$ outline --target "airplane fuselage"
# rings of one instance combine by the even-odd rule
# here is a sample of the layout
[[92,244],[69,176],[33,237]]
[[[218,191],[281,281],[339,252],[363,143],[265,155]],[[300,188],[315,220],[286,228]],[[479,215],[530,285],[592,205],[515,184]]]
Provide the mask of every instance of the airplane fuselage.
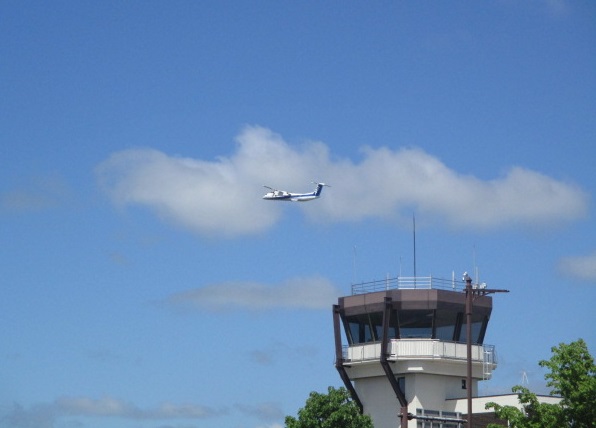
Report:
[[314,193],[304,194],[296,194],[285,192],[270,192],[263,196],[263,199],[268,200],[293,201],[291,202],[304,202],[319,198]]
[[308,193],[292,193],[280,190],[273,190],[265,195],[264,194],[263,199],[268,200],[291,201],[292,202],[304,202],[319,198],[321,194],[322,189],[325,184],[323,183],[317,183],[317,187],[315,191]]

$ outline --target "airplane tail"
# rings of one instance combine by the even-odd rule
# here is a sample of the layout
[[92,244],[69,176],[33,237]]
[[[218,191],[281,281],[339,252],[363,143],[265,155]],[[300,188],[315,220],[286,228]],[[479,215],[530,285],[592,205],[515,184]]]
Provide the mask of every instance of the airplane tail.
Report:
[[315,192],[315,196],[318,197],[319,197],[322,191],[322,188],[327,185],[324,183],[316,183],[317,185]]

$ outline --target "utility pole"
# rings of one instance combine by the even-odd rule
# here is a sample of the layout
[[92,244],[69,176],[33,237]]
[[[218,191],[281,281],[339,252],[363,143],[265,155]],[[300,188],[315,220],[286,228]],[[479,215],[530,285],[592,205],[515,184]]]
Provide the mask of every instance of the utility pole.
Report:
[[479,288],[477,284],[476,288],[472,287],[472,278],[465,272],[463,278],[466,283],[465,289],[466,297],[466,334],[467,356],[467,377],[466,381],[467,397],[467,428],[473,428],[472,397],[472,322],[473,302],[475,297],[500,292],[508,293],[510,290],[506,290]]

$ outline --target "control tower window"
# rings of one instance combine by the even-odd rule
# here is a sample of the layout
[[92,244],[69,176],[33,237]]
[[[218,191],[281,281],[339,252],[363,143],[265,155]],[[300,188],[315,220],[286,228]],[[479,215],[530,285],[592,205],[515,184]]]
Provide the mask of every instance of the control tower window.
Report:
[[[383,337],[383,312],[377,312],[375,313],[370,313],[370,318],[374,333],[375,333],[375,340],[381,342]],[[388,334],[388,339],[393,339],[398,338],[397,334],[398,330],[397,325],[397,318],[394,311],[392,311],[390,316]]]
[[361,343],[372,342],[374,338],[368,314],[362,314],[360,315],[350,316],[346,318],[348,329],[348,338],[351,344],[356,344]]
[[[484,329],[487,319],[484,315],[480,314],[472,314],[472,343],[477,344],[481,344],[483,338],[481,336],[485,328]],[[461,331],[459,341],[466,344],[467,338],[467,333],[466,320],[465,316],[463,322],[461,326]]]
[[441,340],[447,341],[451,341],[455,340],[455,328],[457,320],[457,313],[453,311],[449,310],[437,310],[435,317],[435,338]]
[[373,328],[374,336],[375,334],[374,340],[376,341],[380,341],[382,340],[383,330],[383,315],[382,311],[377,313],[371,313],[369,314],[371,323]]
[[[381,342],[383,335],[383,312],[374,312],[372,313],[347,316],[345,320],[346,332],[350,344],[355,344],[373,342]],[[388,333],[388,339],[398,338],[397,319],[394,312],[393,312],[390,318],[390,323]]]
[[401,338],[431,338],[433,329],[433,310],[407,310],[405,311],[398,311],[400,335]]

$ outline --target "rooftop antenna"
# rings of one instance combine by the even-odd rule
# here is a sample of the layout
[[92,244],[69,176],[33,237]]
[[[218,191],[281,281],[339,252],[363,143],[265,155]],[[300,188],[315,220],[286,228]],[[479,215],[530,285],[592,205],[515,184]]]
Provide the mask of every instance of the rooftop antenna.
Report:
[[476,244],[474,244],[473,247],[473,261],[475,280],[475,284],[479,284],[479,272],[476,260]]
[[357,258],[356,245],[354,245],[353,248],[353,273],[352,284],[355,284],[356,282],[356,276]]
[[415,215],[413,212],[413,269],[414,283],[414,287],[416,287],[416,230],[415,219]]

